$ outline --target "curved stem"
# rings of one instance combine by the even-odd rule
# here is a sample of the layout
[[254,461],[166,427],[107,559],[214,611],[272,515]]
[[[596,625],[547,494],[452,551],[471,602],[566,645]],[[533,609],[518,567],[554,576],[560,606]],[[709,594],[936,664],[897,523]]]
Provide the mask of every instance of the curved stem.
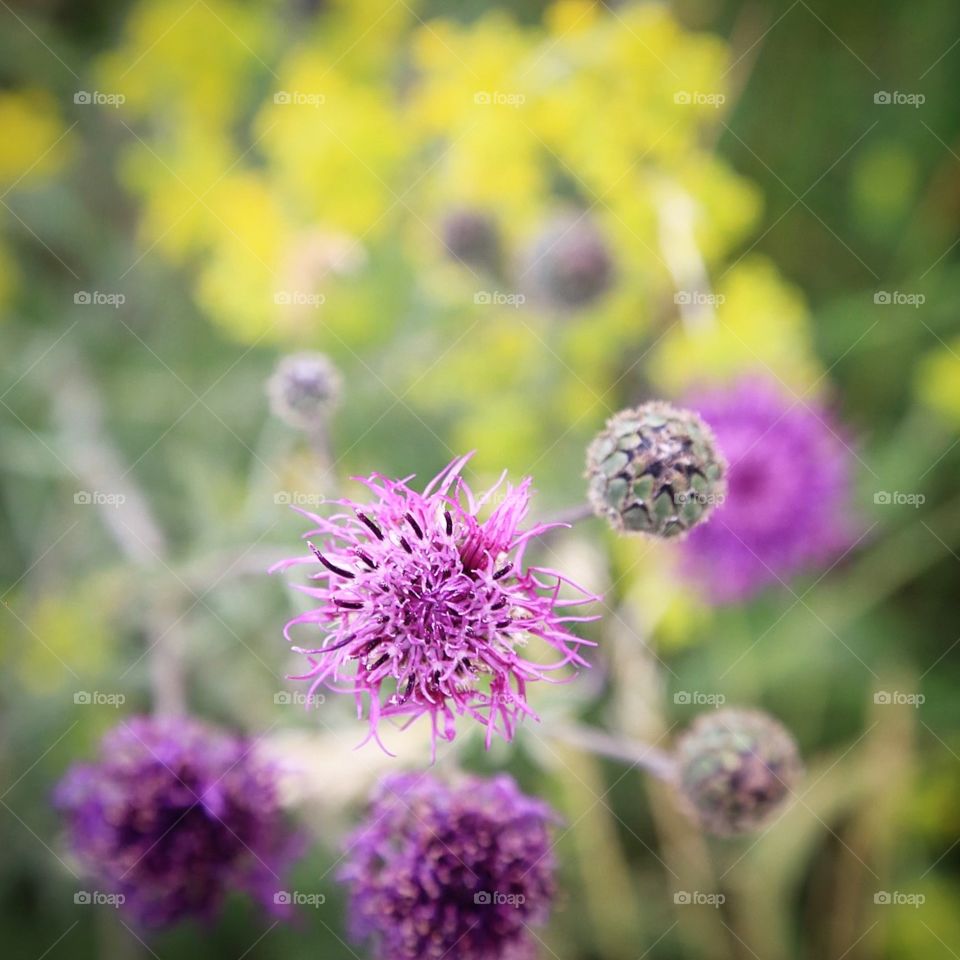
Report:
[[563,725],[553,727],[551,735],[558,739],[590,752],[626,763],[632,766],[639,766],[650,774],[666,782],[674,782],[675,762],[670,753],[652,745],[615,737],[595,728],[581,725]]

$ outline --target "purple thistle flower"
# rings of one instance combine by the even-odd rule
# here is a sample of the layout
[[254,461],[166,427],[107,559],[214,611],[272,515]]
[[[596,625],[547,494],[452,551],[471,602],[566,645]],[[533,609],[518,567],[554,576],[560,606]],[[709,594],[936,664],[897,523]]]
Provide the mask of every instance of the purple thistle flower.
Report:
[[350,934],[357,940],[373,939],[377,956],[386,960],[426,960],[448,956],[469,960],[519,960],[536,955],[530,927],[546,923],[555,891],[555,865],[548,828],[559,819],[545,803],[522,793],[513,779],[505,774],[489,779],[470,777],[453,787],[425,774],[396,774],[383,779],[376,791],[365,823],[348,838],[345,862],[339,874],[350,890]]
[[122,905],[144,926],[166,925],[188,916],[212,920],[227,892],[242,888],[277,914],[274,896],[281,885],[280,872],[298,852],[300,842],[287,827],[281,813],[272,769],[250,756],[252,745],[243,739],[184,718],[135,717],[120,724],[104,737],[98,762],[74,765],[55,788],[54,801],[66,821],[70,847],[91,876],[125,898]]
[[751,377],[725,389],[712,390],[687,401],[708,422],[729,464],[727,496],[714,512],[712,522],[695,529],[683,545],[685,568],[705,584],[709,597],[718,604],[747,599],[770,584],[829,563],[854,541],[854,525],[848,514],[851,474],[850,453],[840,432],[828,412],[811,402],[794,400],[769,382]]
[[[369,697],[370,738],[378,740],[377,725],[380,718],[430,716],[434,753],[438,734],[448,741],[455,737],[455,716],[466,714],[485,724],[488,747],[495,732],[509,741],[522,715],[536,716],[525,700],[526,685],[569,665],[587,665],[575,648],[587,642],[569,632],[567,624],[598,619],[567,612],[596,599],[555,569],[522,565],[525,548],[530,539],[559,524],[538,524],[520,531],[530,496],[530,479],[497,495],[500,502],[484,522],[477,516],[505,480],[478,499],[459,475],[468,457],[453,462],[420,493],[407,486],[407,480],[392,480],[375,473],[362,481],[375,496],[375,502],[365,506],[346,499],[335,502],[350,511],[326,518],[301,510],[315,525],[306,536],[321,541],[319,547],[310,542],[311,554],[277,563],[274,570],[301,564],[319,564],[322,568],[311,578],[323,585],[298,588],[319,601],[319,606],[291,620],[284,631],[289,641],[292,626],[311,623],[326,631],[321,646],[295,650],[306,655],[312,668],[301,679],[312,679],[311,693],[324,684],[356,696],[359,716],[363,714],[363,697]],[[521,654],[528,640],[535,636],[559,652],[558,661],[539,665]],[[572,598],[560,598],[564,584],[577,594]]]

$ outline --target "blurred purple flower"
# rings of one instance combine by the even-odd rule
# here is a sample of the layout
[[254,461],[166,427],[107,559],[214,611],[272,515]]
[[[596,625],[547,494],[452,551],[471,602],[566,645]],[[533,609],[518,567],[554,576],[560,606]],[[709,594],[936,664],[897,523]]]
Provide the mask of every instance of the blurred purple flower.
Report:
[[[377,725],[381,717],[430,715],[434,752],[438,734],[448,741],[455,737],[455,715],[466,714],[485,724],[488,747],[495,732],[509,741],[522,715],[536,716],[526,702],[526,685],[568,665],[587,665],[575,648],[587,642],[569,632],[568,623],[597,619],[567,612],[597,599],[559,572],[546,567],[522,567],[527,541],[555,525],[537,524],[522,532],[519,528],[528,508],[530,480],[499,490],[505,479],[478,499],[459,475],[468,457],[453,462],[420,493],[407,486],[407,480],[392,480],[375,473],[362,481],[377,499],[367,506],[344,499],[335,502],[349,511],[326,518],[301,510],[315,524],[306,537],[323,538],[319,549],[310,543],[312,553],[276,564],[274,571],[299,564],[319,564],[322,569],[311,577],[323,585],[299,588],[320,602],[318,607],[289,621],[285,635],[297,624],[312,624],[325,629],[324,642],[315,648],[293,648],[307,656],[312,667],[301,679],[312,679],[311,694],[323,684],[348,683],[331,689],[355,694],[361,716],[364,696],[369,696],[370,737],[378,740]],[[560,654],[556,662],[539,665],[521,654],[531,637],[543,640]],[[492,500],[500,501],[484,522],[477,514]],[[560,591],[565,584],[575,596],[561,599]]]
[[729,461],[728,490],[725,501],[715,511],[711,522],[695,529],[682,546],[686,570],[703,583],[711,600],[717,603],[741,602],[767,586],[830,563],[855,541],[855,528],[849,512],[851,454],[841,431],[828,412],[813,402],[794,400],[768,381],[752,378],[687,399],[687,404],[702,415],[714,432],[719,447]]
[[245,890],[273,913],[283,915],[288,909],[276,907],[275,894],[282,886],[280,873],[297,854],[301,843],[288,828],[281,813],[272,769],[251,756],[252,745],[243,739],[184,718],[137,717],[121,723],[104,737],[98,762],[74,765],[56,787],[54,799],[66,822],[70,847],[92,878],[124,897],[123,906],[144,926],[168,925],[188,916],[209,920],[215,915],[225,895],[235,889]]
[[348,838],[344,865],[339,874],[350,890],[350,932],[356,940],[371,939],[381,960],[427,960],[446,956],[469,960],[519,960],[536,956],[535,944],[530,929],[547,921],[555,891],[555,866],[549,828],[558,818],[545,803],[522,793],[513,779],[503,774],[490,779],[470,777],[453,787],[425,774],[405,774],[386,777],[376,791],[365,823]]

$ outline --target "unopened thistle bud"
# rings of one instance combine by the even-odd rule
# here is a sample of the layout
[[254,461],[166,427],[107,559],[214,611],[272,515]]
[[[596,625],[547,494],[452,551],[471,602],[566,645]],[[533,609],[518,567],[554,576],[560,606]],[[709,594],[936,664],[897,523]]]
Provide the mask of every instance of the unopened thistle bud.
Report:
[[610,419],[588,448],[587,457],[588,496],[596,515],[606,518],[618,532],[644,533],[667,538],[678,537],[706,519],[715,505],[724,499],[726,462],[717,448],[711,430],[697,414],[659,401],[652,401],[635,408],[620,411]]
[[300,353],[283,357],[266,385],[271,409],[276,417],[291,426],[301,429],[311,429],[319,424],[339,399],[342,381],[339,371],[325,355],[318,353]]
[[470,268],[475,268],[495,274],[499,272],[502,261],[501,239],[497,224],[491,216],[479,210],[465,208],[453,211],[446,216],[442,224],[442,237],[447,254],[453,259]]
[[763,712],[735,709],[724,709],[699,716],[678,741],[676,748],[677,783],[683,797],[705,830],[721,837],[753,831],[765,824],[791,793],[802,775],[802,764],[794,738],[778,721]]
[[562,309],[574,309],[586,306],[601,297],[610,288],[614,274],[614,265],[608,244],[596,225],[585,213],[571,213],[558,218],[547,226],[535,242],[530,255],[527,271],[535,294],[552,306]]

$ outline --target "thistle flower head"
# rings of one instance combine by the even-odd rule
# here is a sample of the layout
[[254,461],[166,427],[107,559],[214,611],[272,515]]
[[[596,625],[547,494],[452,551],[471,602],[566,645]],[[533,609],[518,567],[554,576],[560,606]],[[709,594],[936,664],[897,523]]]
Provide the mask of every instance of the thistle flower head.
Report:
[[606,518],[618,532],[643,533],[669,538],[680,536],[706,519],[713,507],[724,498],[726,462],[719,451],[709,428],[696,414],[657,400],[615,414],[589,446],[587,456],[588,496],[596,514]]
[[855,541],[855,521],[851,520],[850,497],[852,456],[839,428],[827,411],[811,400],[796,401],[770,382],[752,377],[729,387],[715,389],[690,399],[690,403],[710,425],[730,463],[728,493],[713,522],[695,531],[683,546],[686,571],[704,584],[710,597],[717,603],[745,600],[763,588],[834,560]]
[[552,306],[563,309],[581,308],[599,299],[611,286],[614,275],[614,262],[607,242],[591,218],[586,213],[574,212],[558,217],[546,227],[536,240],[529,256],[528,273],[535,293]]
[[280,882],[279,874],[296,852],[299,843],[284,823],[271,769],[251,756],[251,744],[188,719],[137,717],[123,722],[104,737],[98,762],[74,765],[57,786],[53,800],[66,821],[69,844],[85,870],[115,893],[124,895],[124,907],[143,925],[166,925],[185,917],[212,918],[228,891],[244,889],[276,913],[273,895]]
[[677,742],[676,753],[680,791],[705,829],[714,834],[724,836],[756,830],[768,821],[792,791],[802,774],[802,765],[794,739],[782,725],[764,712],[735,709],[723,709],[699,716]]
[[[478,500],[459,475],[467,457],[455,462],[420,493],[407,486],[407,480],[392,480],[377,474],[362,480],[373,496],[369,504],[338,500],[344,511],[327,518],[301,510],[314,524],[309,533],[311,553],[279,563],[274,570],[302,563],[317,567],[314,586],[301,588],[319,604],[291,621],[286,629],[305,624],[321,629],[318,645],[294,649],[308,657],[312,692],[324,684],[356,696],[359,710],[367,697],[370,735],[375,738],[381,717],[431,717],[432,737],[455,738],[455,715],[469,715],[485,725],[488,746],[494,733],[510,739],[521,716],[534,713],[525,701],[526,686],[570,665],[585,665],[576,648],[585,641],[570,633],[569,624],[596,618],[577,614],[576,607],[596,600],[558,571],[523,564],[526,543],[550,527],[542,524],[520,530],[529,500],[530,479],[501,491],[503,480]],[[527,657],[524,650],[530,640],[541,640],[559,654],[553,663],[540,664]],[[500,502],[484,521],[477,515],[495,495]],[[572,596],[560,597],[565,585]]]
[[282,358],[266,386],[272,413],[288,425],[300,429],[309,429],[320,424],[339,399],[342,381],[339,371],[323,353],[297,353]]
[[547,805],[522,793],[511,776],[502,775],[489,779],[470,777],[453,787],[422,773],[386,777],[375,793],[366,822],[348,839],[345,865],[339,875],[349,888],[352,935],[358,940],[372,939],[381,960],[427,960],[453,956],[467,960],[519,960],[537,955],[531,928],[546,922],[555,890],[555,866],[549,830],[556,817]]
[[449,256],[464,265],[497,274],[501,266],[502,256],[500,233],[496,222],[488,213],[474,209],[465,208],[451,211],[442,221],[442,233],[444,245]]

